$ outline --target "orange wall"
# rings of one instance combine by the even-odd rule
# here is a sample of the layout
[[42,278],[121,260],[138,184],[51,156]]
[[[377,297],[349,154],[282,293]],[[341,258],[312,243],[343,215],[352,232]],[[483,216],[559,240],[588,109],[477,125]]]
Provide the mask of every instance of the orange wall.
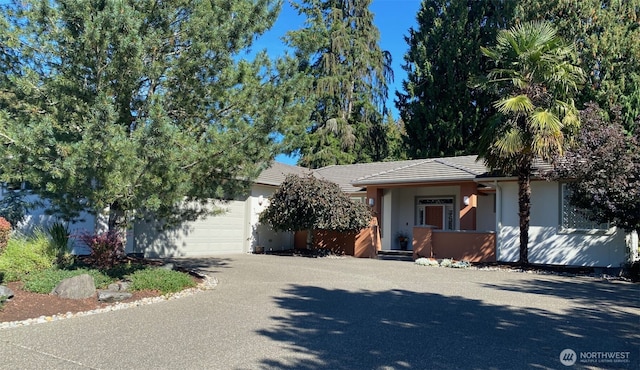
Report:
[[[314,238],[313,240],[314,248],[328,249],[337,254],[344,254],[354,256],[360,258],[375,258],[377,255],[377,251],[381,249],[380,235],[375,217],[372,221],[371,226],[364,229],[357,233],[353,232],[341,232],[325,230],[318,230],[314,231]],[[306,249],[306,231],[300,231],[295,233],[294,245],[296,249]]]
[[426,227],[417,227],[413,229],[413,258],[428,257],[439,259],[446,258],[452,258],[458,260],[464,260],[470,262],[496,262],[496,233],[434,231],[430,228]]
[[[464,183],[460,185],[460,192],[461,194],[459,202],[460,216],[460,230],[476,230],[476,223],[477,191],[477,184],[473,183]],[[464,198],[466,195],[469,199],[469,204],[467,205],[464,204]]]
[[377,219],[377,224],[380,225],[382,224],[382,202],[383,190],[373,186],[368,186],[367,191],[366,199],[365,201],[368,206],[369,202],[369,199],[374,199],[374,205],[372,208],[372,212],[373,216]]

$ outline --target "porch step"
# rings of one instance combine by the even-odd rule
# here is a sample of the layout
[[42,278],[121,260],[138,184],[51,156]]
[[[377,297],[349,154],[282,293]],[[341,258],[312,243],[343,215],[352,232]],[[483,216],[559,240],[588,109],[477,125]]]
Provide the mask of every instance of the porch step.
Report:
[[407,250],[409,251],[401,250],[379,250],[378,253],[378,259],[389,260],[413,261],[413,251]]

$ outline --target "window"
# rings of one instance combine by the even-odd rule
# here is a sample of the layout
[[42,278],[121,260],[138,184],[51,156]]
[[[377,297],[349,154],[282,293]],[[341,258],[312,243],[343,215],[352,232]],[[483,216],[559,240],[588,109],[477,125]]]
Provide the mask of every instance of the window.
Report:
[[455,230],[455,222],[454,201],[453,197],[444,197],[442,198],[418,198],[416,202],[416,226],[422,226],[429,225],[441,230]]
[[589,219],[590,211],[586,209],[582,209],[573,205],[569,201],[571,191],[566,184],[561,184],[561,226],[563,229],[580,230],[600,230],[605,231],[609,229],[610,227],[609,223],[598,223]]

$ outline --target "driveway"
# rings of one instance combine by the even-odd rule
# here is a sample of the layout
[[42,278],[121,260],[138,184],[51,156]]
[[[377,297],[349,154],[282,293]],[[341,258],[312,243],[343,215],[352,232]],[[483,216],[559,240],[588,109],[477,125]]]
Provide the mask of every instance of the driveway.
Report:
[[[584,277],[564,277],[500,271],[463,270],[418,266],[410,262],[357,259],[320,259],[258,255],[234,255],[223,257],[178,261],[208,271],[220,281],[215,289],[175,300],[107,313],[0,331],[0,368],[7,369],[472,369],[569,368],[640,368],[640,285],[615,281],[607,282]],[[565,348],[574,351],[576,364],[568,368],[560,362],[560,354]],[[572,352],[565,351],[565,361],[572,362]]]

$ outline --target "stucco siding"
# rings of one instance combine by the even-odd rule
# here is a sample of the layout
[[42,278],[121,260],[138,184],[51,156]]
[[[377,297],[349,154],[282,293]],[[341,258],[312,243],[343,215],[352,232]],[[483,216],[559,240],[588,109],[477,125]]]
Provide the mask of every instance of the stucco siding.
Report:
[[[55,223],[62,220],[59,216],[46,214],[46,210],[48,206],[47,201],[42,199],[35,195],[28,195],[24,200],[29,203],[38,204],[41,206],[30,210],[22,222],[17,225],[11,225],[17,230],[25,234],[31,234],[37,227],[45,230]],[[76,221],[68,224],[68,228],[70,233],[69,246],[71,253],[78,255],[90,254],[88,247],[81,243],[77,237],[83,233],[93,233],[96,227],[96,217],[86,212],[82,212]]]
[[[532,181],[531,214],[529,233],[529,262],[536,264],[546,264],[576,266],[618,267],[625,261],[626,255],[625,235],[623,231],[614,229],[607,232],[569,232],[561,229],[560,212],[559,184],[555,182]],[[519,228],[517,182],[502,182],[500,186],[500,192],[502,209],[499,213],[503,219],[497,221],[502,226],[499,232],[498,243],[498,260],[506,262],[517,262],[519,257]]]
[[495,194],[488,194],[484,195],[477,195],[477,209],[476,226],[476,230],[481,231],[496,231],[496,214],[494,208]]
[[294,247],[294,235],[290,232],[276,232],[271,229],[269,225],[259,223],[260,213],[265,210],[269,203],[269,198],[275,190],[273,186],[253,185],[250,198],[247,200],[248,204],[249,216],[246,222],[249,236],[247,241],[248,245],[247,247],[248,251],[254,251],[258,246],[262,247],[264,251],[273,251],[291,249]]

